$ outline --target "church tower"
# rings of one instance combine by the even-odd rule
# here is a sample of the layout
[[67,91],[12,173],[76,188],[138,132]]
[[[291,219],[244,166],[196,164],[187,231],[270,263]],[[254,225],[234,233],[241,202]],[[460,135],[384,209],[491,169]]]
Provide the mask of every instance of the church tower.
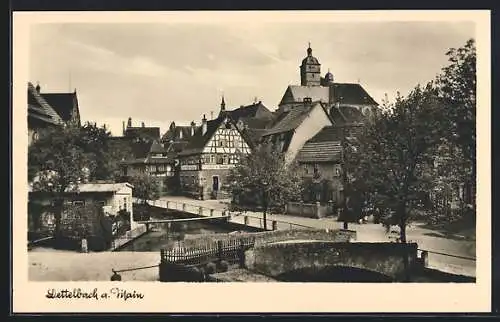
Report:
[[312,54],[312,50],[309,42],[309,46],[307,50],[307,57],[302,60],[302,65],[300,66],[301,82],[301,86],[321,86],[321,75],[320,64],[316,58]]

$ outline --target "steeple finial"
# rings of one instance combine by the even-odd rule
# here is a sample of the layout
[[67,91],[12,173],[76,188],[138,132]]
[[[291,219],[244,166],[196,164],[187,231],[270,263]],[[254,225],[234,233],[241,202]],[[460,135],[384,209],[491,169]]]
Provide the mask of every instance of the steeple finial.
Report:
[[312,54],[311,44],[312,43],[308,42],[308,46],[307,51],[308,56],[311,56]]
[[221,110],[224,111],[225,111],[225,103],[224,94],[222,94],[221,106]]

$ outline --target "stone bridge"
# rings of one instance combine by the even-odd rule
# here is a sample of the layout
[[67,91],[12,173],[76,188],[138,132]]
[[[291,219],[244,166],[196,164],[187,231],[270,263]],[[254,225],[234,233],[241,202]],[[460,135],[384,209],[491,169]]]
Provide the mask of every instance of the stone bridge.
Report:
[[[353,281],[378,282],[403,281],[405,277],[404,253],[408,257],[409,269],[415,268],[420,262],[417,256],[417,244],[383,243],[354,243],[319,241],[304,241],[296,240],[278,242],[251,249],[245,252],[245,265],[247,269],[279,280],[300,282],[309,281],[340,281],[344,282]],[[326,280],[310,278],[315,275],[322,275]],[[353,279],[348,276],[358,276]],[[306,281],[304,276],[309,276]]]

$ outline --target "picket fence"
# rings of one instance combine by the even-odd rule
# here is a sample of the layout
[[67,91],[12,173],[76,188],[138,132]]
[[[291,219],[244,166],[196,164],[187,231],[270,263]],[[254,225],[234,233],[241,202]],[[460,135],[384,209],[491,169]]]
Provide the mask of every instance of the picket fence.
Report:
[[180,247],[169,249],[161,249],[161,263],[171,263],[194,266],[207,264],[211,262],[215,262],[224,260],[231,264],[237,263],[241,261],[244,253],[247,249],[254,247],[255,243],[255,236],[251,236],[245,237],[219,240],[211,242],[200,243],[186,247]]

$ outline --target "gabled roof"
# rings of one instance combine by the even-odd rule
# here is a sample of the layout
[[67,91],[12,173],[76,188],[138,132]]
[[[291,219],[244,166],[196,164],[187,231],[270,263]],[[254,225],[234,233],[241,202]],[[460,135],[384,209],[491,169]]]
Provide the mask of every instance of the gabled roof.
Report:
[[298,162],[310,163],[321,162],[329,162],[340,161],[342,153],[342,148],[339,140],[327,142],[309,142],[305,143],[303,147],[299,151],[296,158]]
[[36,89],[31,82],[28,82],[28,117],[32,117],[51,124],[62,124],[63,121],[59,115],[49,103],[38,93]]
[[354,136],[361,127],[359,126],[349,126],[348,128],[336,126],[327,126],[306,142],[302,148],[299,151],[296,157],[297,161],[306,163],[323,162],[333,162],[341,160],[342,152],[342,140],[344,136],[346,141],[352,144],[356,144],[356,137]]
[[240,106],[240,107],[230,111],[226,111],[234,121],[238,121],[240,119],[264,119],[270,120],[273,116],[271,111],[259,101],[250,105],[244,106]]
[[[303,103],[297,104],[291,107],[288,111],[278,114],[276,119],[273,123],[271,127],[264,135],[265,136],[289,131],[294,130],[301,125],[303,121],[307,118],[310,112],[315,108],[320,108],[324,110],[323,104],[322,106],[320,102],[312,102],[308,104]],[[325,113],[327,115],[326,110]]]
[[156,140],[160,139],[160,128],[158,127],[147,127],[143,126],[145,127],[127,127],[125,130],[125,136],[127,137],[140,138],[147,138],[152,140]]
[[342,151],[341,142],[343,133],[343,129],[335,126],[326,126],[319,132],[305,143],[303,147],[299,151],[296,158],[298,162],[303,162],[307,163],[335,161],[340,160]]
[[201,153],[206,145],[213,136],[219,127],[225,122],[230,122],[236,129],[248,145],[253,146],[252,141],[247,136],[247,135],[236,127],[236,124],[232,118],[227,116],[223,116],[212,120],[207,121],[207,129],[204,135],[202,133],[202,127],[199,128],[186,146],[178,155],[189,155],[194,154]]
[[156,141],[153,141],[153,142],[150,149],[150,153],[165,153],[167,152],[163,145],[160,143]]
[[41,94],[44,98],[54,109],[65,122],[70,121],[73,116],[73,109],[76,104],[76,92],[71,93],[43,93]]
[[[167,131],[162,137],[161,140],[163,142],[170,142],[185,141],[187,142],[190,138],[192,129],[190,125],[186,126],[179,125],[175,125],[175,122],[172,122],[169,129]],[[200,125],[195,125],[194,127],[195,133],[200,129]],[[181,138],[181,134],[182,132],[182,136]]]

